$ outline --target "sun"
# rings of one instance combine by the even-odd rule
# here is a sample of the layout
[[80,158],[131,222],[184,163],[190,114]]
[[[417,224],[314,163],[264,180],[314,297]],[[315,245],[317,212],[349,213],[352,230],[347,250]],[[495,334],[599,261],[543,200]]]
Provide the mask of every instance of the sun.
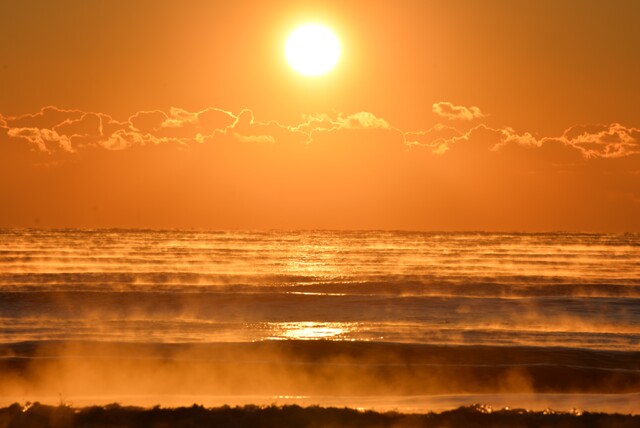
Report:
[[316,24],[308,24],[296,28],[288,37],[285,48],[285,55],[288,62],[295,71],[306,76],[319,76],[327,73],[335,67],[340,57],[341,51],[340,43],[336,35],[328,28],[324,26]]

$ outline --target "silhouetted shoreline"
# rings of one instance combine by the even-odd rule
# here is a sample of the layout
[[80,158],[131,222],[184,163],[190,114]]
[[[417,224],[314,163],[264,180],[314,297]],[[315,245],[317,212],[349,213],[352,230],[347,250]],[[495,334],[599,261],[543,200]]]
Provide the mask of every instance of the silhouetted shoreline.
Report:
[[76,408],[65,405],[49,406],[36,403],[23,406],[16,403],[0,410],[0,428],[10,428],[115,427],[167,426],[176,427],[217,426],[250,427],[352,427],[474,427],[478,426],[509,427],[517,426],[524,427],[554,426],[573,427],[637,427],[640,422],[640,415],[630,415],[582,412],[578,410],[571,412],[555,412],[551,410],[533,412],[522,409],[506,409],[496,410],[480,405],[467,406],[439,413],[407,414],[392,412],[383,413],[345,408],[301,407],[296,405],[260,407],[256,406],[207,408],[197,405],[175,408],[159,408],[123,407],[117,404]]

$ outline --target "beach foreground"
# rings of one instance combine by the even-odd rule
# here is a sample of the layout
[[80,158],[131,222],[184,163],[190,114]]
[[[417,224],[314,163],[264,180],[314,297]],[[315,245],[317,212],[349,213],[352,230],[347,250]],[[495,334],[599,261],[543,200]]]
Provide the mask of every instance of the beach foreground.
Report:
[[198,405],[169,409],[157,407],[146,409],[135,407],[122,407],[117,404],[87,407],[79,409],[63,405],[48,406],[35,403],[24,407],[16,403],[0,410],[0,428],[11,427],[39,428],[50,427],[137,427],[141,426],[156,427],[232,426],[237,427],[328,427],[477,427],[481,426],[504,427],[537,427],[552,426],[575,427],[637,427],[640,422],[640,416],[581,412],[560,413],[551,411],[532,412],[521,409],[504,409],[495,411],[485,406],[478,405],[465,407],[439,413],[417,414],[405,414],[393,412],[381,413],[344,408],[300,407],[295,405],[279,407],[275,406],[261,407],[256,406],[207,408]]

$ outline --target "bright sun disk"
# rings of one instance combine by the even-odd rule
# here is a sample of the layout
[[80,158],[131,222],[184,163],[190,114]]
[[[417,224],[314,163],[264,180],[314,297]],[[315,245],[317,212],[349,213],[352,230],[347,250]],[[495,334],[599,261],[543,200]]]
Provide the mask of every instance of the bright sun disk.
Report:
[[340,56],[341,50],[339,41],[335,34],[328,28],[317,24],[307,24],[296,29],[291,33],[287,40],[285,48],[285,54],[288,62],[293,69],[302,74],[308,76],[317,76],[325,74],[334,68],[338,61]]

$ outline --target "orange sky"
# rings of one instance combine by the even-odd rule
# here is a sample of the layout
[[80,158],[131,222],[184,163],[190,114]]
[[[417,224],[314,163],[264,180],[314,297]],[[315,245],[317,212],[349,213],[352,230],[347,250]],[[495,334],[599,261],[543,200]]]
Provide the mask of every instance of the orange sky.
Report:
[[[325,1],[91,1],[43,1],[0,2],[0,226],[81,227],[344,228],[448,230],[523,230],[640,231],[640,15],[638,1],[401,1],[397,2]],[[287,65],[283,53],[285,39],[295,26],[312,21],[331,26],[341,39],[343,54],[336,70],[314,79],[298,75]]]

